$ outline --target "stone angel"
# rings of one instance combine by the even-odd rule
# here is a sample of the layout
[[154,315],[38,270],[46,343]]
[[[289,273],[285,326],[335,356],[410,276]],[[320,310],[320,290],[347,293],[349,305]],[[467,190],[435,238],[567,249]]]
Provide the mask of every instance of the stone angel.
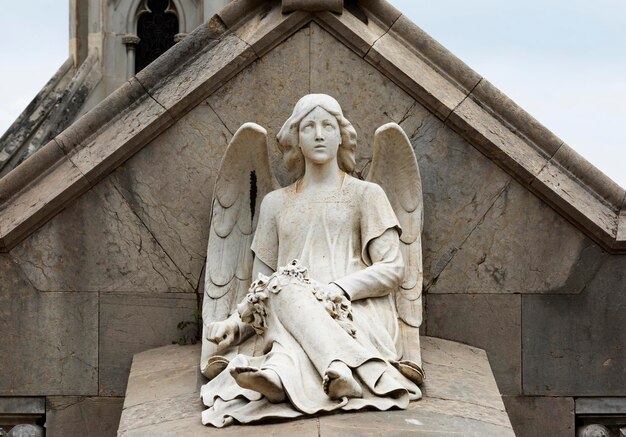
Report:
[[225,153],[215,186],[205,276],[201,372],[210,380],[200,390],[205,406],[202,423],[220,427],[234,423],[249,423],[268,418],[289,418],[340,410],[407,408],[409,401],[422,398],[418,385],[423,381],[418,330],[422,320],[422,278],[421,239],[423,208],[420,175],[415,155],[405,132],[393,122],[376,130],[372,160],[366,181],[353,176],[357,134],[336,100],[328,95],[313,94],[302,97],[276,137],[284,162],[295,182],[280,189],[270,169],[266,131],[259,125],[247,122],[235,133]]

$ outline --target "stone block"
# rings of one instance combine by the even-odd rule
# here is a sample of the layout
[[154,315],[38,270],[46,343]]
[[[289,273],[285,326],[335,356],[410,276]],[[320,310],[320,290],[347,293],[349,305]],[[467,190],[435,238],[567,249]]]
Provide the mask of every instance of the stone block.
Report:
[[90,395],[97,394],[97,365],[98,349],[97,344],[98,310],[97,295],[89,293],[44,293],[36,290],[21,271],[19,265],[6,254],[1,254],[0,259],[0,323],[3,333],[0,337],[0,370],[0,396],[32,396],[71,393]]
[[[183,396],[189,394],[189,387],[195,387],[199,389],[200,385],[206,381],[199,371],[199,362],[195,362],[195,347],[183,347],[176,344],[156,349],[151,349],[137,354],[133,357],[132,366],[132,374],[129,381],[125,403],[127,409],[148,403],[162,400],[169,397]],[[153,351],[160,350],[158,355]]]
[[415,407],[405,411],[356,413],[350,414],[341,414],[319,418],[320,424],[319,435],[323,437],[377,437],[382,435],[393,437],[410,436],[429,437],[438,437],[442,435],[462,435],[468,437],[515,437],[513,431],[507,426],[501,426],[481,421],[439,412],[422,411],[416,403]]
[[599,268],[604,257],[602,250],[594,243],[538,198],[516,182],[511,181],[467,237],[431,287],[428,293],[580,293]]
[[465,343],[485,350],[489,358],[500,392],[504,394],[521,394],[521,297],[517,295],[465,295],[429,294],[427,311],[428,315],[428,330],[427,335],[440,337]]
[[563,141],[550,131],[486,79],[484,77],[473,89],[469,97],[479,103],[483,108],[487,108],[492,113],[497,114],[516,130],[535,144],[539,148],[545,152],[547,156],[553,156],[563,143]]
[[290,34],[297,30],[310,19],[310,14],[302,11],[298,11],[287,14],[282,13],[280,5],[276,2],[266,2],[255,11],[241,26],[237,26],[233,31],[239,38],[247,43],[254,51],[257,56],[261,57],[281,43],[285,36]]
[[379,20],[375,19],[374,15],[370,13],[356,4],[351,4],[344,13],[340,15],[327,11],[315,14],[316,22],[355,52],[358,56],[362,57],[366,55],[370,48],[389,28],[389,24],[383,22]]
[[415,53],[411,49],[406,43],[391,33],[387,33],[376,41],[365,57],[369,62],[375,65],[386,75],[398,84],[414,98],[427,107],[440,119],[445,120],[459,104],[463,101],[467,94]]
[[573,218],[593,236],[605,242],[612,243],[616,237],[618,225],[618,212],[607,202],[603,200],[583,183],[563,169],[558,162],[551,160],[537,176],[536,180],[532,182],[532,187],[569,216]]
[[454,110],[446,121],[448,125],[461,134],[490,159],[502,167],[515,175],[518,180],[528,185],[536,177],[548,162],[550,156],[544,151],[535,148],[500,119],[471,99],[465,99]]
[[587,415],[626,415],[626,398],[606,397],[580,397],[575,399],[575,410],[576,414]]
[[116,437],[123,404],[123,398],[107,397],[52,396],[47,398],[46,413],[46,437],[65,437],[69,436],[92,437]]
[[416,104],[403,118],[401,125],[406,132],[413,146],[420,168],[424,201],[424,229],[422,235],[424,275],[425,288],[429,290],[433,282],[461,249],[468,237],[492,207],[498,198],[510,183],[510,177],[498,167],[487,159],[469,143],[441,122],[420,105]]
[[318,423],[317,419],[312,419],[288,422],[276,424],[254,425],[248,425],[244,427],[235,426],[221,429],[210,428],[201,424],[199,411],[194,416],[170,421],[140,428],[135,428],[119,434],[119,437],[152,437],[156,436],[163,437],[238,437],[242,435],[255,436],[290,437],[314,437],[318,436]]
[[614,211],[619,211],[622,206],[626,194],[626,190],[607,176],[600,170],[573,149],[564,143],[553,156],[551,161],[558,165],[572,176],[578,182],[588,190],[593,192]]
[[626,373],[623,368],[626,361],[626,329],[626,255],[613,255],[606,257],[596,275],[588,281],[583,292],[578,295],[526,295],[522,296],[523,392],[527,395],[560,396],[626,396]]
[[[401,123],[406,115],[416,104],[414,100],[395,84],[314,22],[310,27],[311,31],[311,66],[310,81],[311,92],[328,94],[336,98],[341,105],[345,116],[355,127],[358,137],[356,172],[365,177],[371,162],[374,132],[377,128],[386,123],[392,122]],[[421,113],[426,116],[426,110]]]
[[518,396],[502,396],[516,436],[523,437],[547,436],[554,437],[573,437],[575,430],[574,400],[570,397],[540,397]]
[[291,114],[292,109],[298,99],[309,92],[309,29],[305,28],[299,31],[269,53],[255,62],[227,83],[209,98],[208,102],[230,132],[234,133],[244,122],[255,122],[267,129],[271,164],[280,182],[285,185],[290,181],[278,150],[275,138],[283,123]]
[[41,415],[45,414],[45,397],[0,397],[0,415],[17,415],[15,414]]
[[110,177],[111,181],[120,192],[130,207],[193,287],[197,288],[206,255],[213,187],[222,157],[231,135],[208,104],[204,102],[185,115],[171,127],[116,170]]
[[[177,329],[178,322],[194,321],[194,314],[197,310],[196,294],[133,294],[103,293],[100,297],[99,365],[99,395],[104,396],[123,396],[126,391],[126,385],[133,355],[140,352],[159,346],[170,344],[182,337],[196,335],[196,326],[190,326],[184,330]],[[164,379],[185,377],[185,373],[179,374],[166,374]],[[192,376],[195,378],[195,368]]]
[[173,122],[171,116],[162,106],[146,94],[136,100],[116,118],[107,124],[106,128],[97,133],[87,141],[82,147],[72,150],[69,154],[71,160],[91,183],[96,183],[144,146]]
[[136,291],[151,290],[155,292],[191,292],[195,291],[154,238],[130,208],[113,184],[105,180],[96,186],[14,248],[11,253],[36,288],[45,291]]
[[383,412],[369,411],[347,414],[324,415],[317,417],[259,425],[231,426],[220,429],[202,426],[199,418],[203,407],[199,399],[199,382],[190,377],[174,379],[165,377],[169,374],[182,374],[186,369],[196,369],[200,353],[200,345],[186,346],[168,346],[140,353],[134,357],[128,389],[119,431],[120,437],[167,436],[235,436],[243,433],[247,435],[297,436],[340,436],[399,435],[439,436],[443,433],[476,436],[514,436],[484,351],[454,342],[422,336],[423,354],[427,378],[424,384],[424,399],[410,404],[408,409]]
[[[71,161],[64,157],[55,142],[51,142],[12,172],[1,180],[3,184],[0,188],[0,196],[5,196],[0,225],[0,251],[4,251],[12,248],[26,237],[35,229],[48,220],[62,209],[67,201],[88,189],[89,183],[80,171]],[[48,172],[44,183],[35,182],[25,187],[26,181],[33,181],[35,177],[43,167],[47,167]],[[9,201],[8,197],[21,191]]]
[[[255,59],[256,55],[251,47],[235,35],[227,32],[219,40],[217,44],[208,46],[194,58],[186,63],[183,67],[171,72],[169,76],[162,78],[162,85],[152,91],[152,97],[167,110],[169,114],[178,119],[221,87],[231,78],[238,73]],[[246,96],[251,100],[252,93]]]

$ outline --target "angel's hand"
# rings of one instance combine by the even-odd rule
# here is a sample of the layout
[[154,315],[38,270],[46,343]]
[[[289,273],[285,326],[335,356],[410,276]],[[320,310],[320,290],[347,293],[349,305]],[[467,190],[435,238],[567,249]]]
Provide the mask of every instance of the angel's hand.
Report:
[[239,327],[237,323],[227,319],[220,322],[214,322],[207,325],[206,334],[207,340],[217,345],[220,349],[228,347],[235,343],[239,333]]
[[350,301],[350,296],[340,287],[334,283],[330,283],[325,285],[324,289],[328,296],[329,296],[330,300],[336,303],[341,303],[345,300]]

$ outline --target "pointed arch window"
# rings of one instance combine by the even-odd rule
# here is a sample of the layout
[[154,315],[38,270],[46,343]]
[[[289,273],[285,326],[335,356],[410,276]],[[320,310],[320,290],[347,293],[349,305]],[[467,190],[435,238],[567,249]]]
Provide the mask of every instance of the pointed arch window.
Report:
[[178,13],[174,5],[171,0],[143,0],[137,12],[137,33],[138,41],[136,48],[134,72],[136,74],[175,44],[177,34],[179,34],[179,26]]

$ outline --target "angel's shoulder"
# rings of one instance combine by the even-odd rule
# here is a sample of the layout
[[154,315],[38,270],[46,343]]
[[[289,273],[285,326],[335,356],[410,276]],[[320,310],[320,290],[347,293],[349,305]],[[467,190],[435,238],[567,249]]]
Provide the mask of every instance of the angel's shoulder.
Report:
[[262,208],[275,209],[282,205],[286,202],[287,192],[288,187],[284,187],[272,191],[266,194],[262,200],[261,206]]
[[379,185],[373,182],[363,180],[350,176],[350,184],[349,184],[356,195],[368,197],[375,196],[385,195],[383,188]]

